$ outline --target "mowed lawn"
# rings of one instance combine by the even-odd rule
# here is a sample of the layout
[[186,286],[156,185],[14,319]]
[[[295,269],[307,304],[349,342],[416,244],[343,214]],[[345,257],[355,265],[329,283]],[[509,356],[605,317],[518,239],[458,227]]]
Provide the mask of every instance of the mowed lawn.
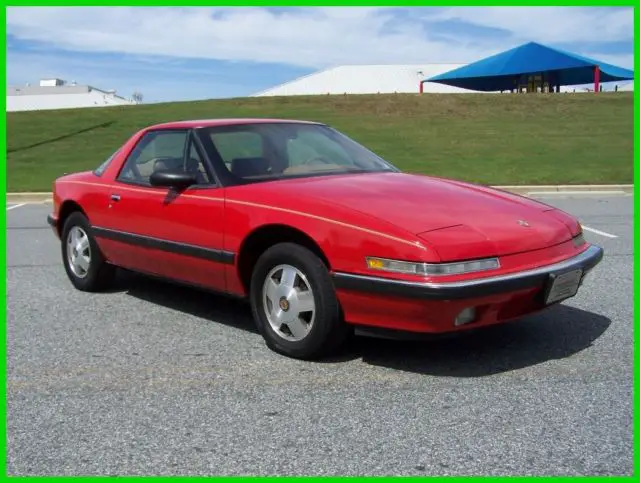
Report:
[[359,95],[232,99],[133,106],[16,113],[7,113],[7,188],[9,192],[26,191],[49,191],[53,180],[62,173],[95,168],[135,131],[150,124],[176,120],[233,117],[271,117],[310,120],[328,123],[365,145],[403,170],[456,178],[486,184],[582,184],[631,183],[633,179],[633,93],[601,93],[595,94],[541,94],[389,95]]

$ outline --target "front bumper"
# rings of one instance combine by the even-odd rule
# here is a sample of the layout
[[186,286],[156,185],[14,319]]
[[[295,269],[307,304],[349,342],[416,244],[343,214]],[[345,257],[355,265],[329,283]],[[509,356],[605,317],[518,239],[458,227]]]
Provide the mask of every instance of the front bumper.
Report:
[[456,282],[414,282],[378,277],[337,272],[333,274],[334,284],[337,289],[369,293],[375,293],[410,298],[449,300],[473,298],[503,293],[512,292],[544,285],[550,276],[557,275],[577,269],[583,269],[583,277],[601,261],[603,256],[603,248],[592,245],[583,252],[576,256],[558,263],[534,269],[510,274]]
[[[575,295],[586,274],[600,262],[604,251],[598,246],[591,246],[577,256],[539,268],[503,275],[456,282],[412,282],[352,274],[334,273],[334,282],[346,321],[359,327],[428,334],[440,334],[470,330],[521,318],[536,312]],[[457,321],[462,313],[470,310],[474,311],[473,318],[464,322]],[[576,281],[573,271],[580,268],[583,275]],[[551,289],[564,286],[565,290]],[[563,281],[569,280],[568,289]]]

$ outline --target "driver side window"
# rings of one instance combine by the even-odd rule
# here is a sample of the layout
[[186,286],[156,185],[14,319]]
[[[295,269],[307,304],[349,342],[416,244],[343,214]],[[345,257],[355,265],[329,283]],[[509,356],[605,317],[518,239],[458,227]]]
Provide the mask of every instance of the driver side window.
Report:
[[149,185],[149,178],[154,171],[181,169],[183,165],[185,147],[188,136],[188,131],[157,131],[145,134],[129,155],[118,177],[118,181],[145,185]]

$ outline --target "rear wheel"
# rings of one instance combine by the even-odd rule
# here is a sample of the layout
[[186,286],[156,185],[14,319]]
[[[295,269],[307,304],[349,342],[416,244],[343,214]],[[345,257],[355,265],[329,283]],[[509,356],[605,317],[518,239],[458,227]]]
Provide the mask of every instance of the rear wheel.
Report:
[[344,323],[338,300],[326,266],[313,252],[299,245],[291,243],[281,243],[268,248],[258,260],[254,268],[251,281],[250,298],[254,319],[268,347],[277,352],[290,357],[304,359],[313,359],[325,356],[333,352],[343,344],[350,332],[349,326]]
[[85,215],[80,212],[73,212],[64,223],[61,238],[61,246],[63,263],[68,277],[76,289],[90,292],[102,290],[112,282],[116,268],[106,262],[92,234],[89,222]]

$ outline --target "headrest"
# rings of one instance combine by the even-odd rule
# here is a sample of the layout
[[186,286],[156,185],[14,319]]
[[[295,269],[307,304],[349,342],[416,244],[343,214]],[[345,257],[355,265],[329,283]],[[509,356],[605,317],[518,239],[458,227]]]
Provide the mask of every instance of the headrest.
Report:
[[169,170],[173,170],[178,169],[182,167],[182,160],[177,158],[162,158],[155,161],[154,166],[154,171]]
[[265,158],[259,157],[248,158],[235,158],[231,161],[231,165],[230,169],[232,174],[239,177],[244,177],[268,174],[269,167],[270,167],[269,163]]

